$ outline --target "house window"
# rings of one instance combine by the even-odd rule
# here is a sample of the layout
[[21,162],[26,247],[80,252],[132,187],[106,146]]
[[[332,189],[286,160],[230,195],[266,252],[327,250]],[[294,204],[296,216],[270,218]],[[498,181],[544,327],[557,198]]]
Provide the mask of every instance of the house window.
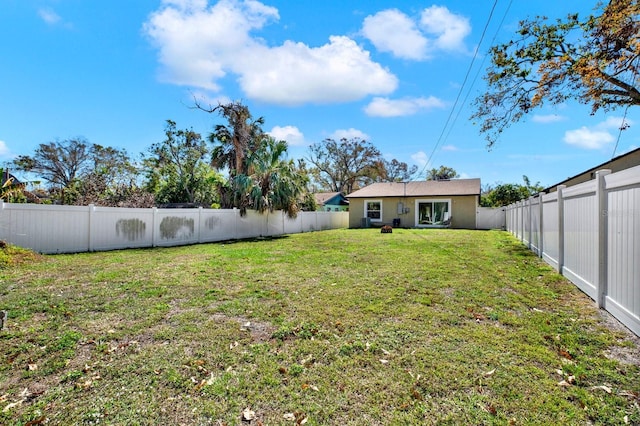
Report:
[[419,226],[433,226],[444,225],[451,217],[451,201],[447,199],[448,200],[416,200],[416,224]]
[[365,200],[365,217],[367,217],[373,222],[382,222],[382,200]]

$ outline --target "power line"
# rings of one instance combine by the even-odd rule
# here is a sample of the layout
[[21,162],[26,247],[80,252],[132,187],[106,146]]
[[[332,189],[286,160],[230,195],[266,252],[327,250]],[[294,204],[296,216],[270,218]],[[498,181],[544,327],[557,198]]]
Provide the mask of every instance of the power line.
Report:
[[[487,56],[483,56],[483,57],[472,82],[468,90],[462,103],[458,109],[458,111],[450,127],[444,140],[445,141],[447,140],[456,123],[459,116],[463,108],[466,103],[471,91],[475,84],[481,72]],[[502,27],[510,9],[513,0],[510,0],[508,5],[498,26],[495,33],[490,45],[493,46]]]
[[481,45],[497,5],[498,0],[495,0],[492,8],[484,28],[478,45],[474,52],[474,55],[465,75],[463,82],[457,95],[453,106],[449,114],[438,139],[431,153],[427,159],[427,161],[422,171],[417,175],[420,176],[425,172],[443,137],[446,129],[452,117],[466,83],[478,54]]
[[622,132],[628,128],[629,126],[626,122],[627,112],[630,105],[628,104],[625,109],[624,112],[623,119],[621,123],[619,128],[619,132],[617,137],[616,144],[615,144],[611,158],[613,159],[615,156],[616,151],[621,137]]

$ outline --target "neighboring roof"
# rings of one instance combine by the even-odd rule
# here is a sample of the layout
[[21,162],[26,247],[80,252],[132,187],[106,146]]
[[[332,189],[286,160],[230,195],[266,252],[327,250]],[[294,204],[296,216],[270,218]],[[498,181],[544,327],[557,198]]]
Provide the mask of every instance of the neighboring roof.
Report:
[[[332,204],[333,205],[347,205],[348,201],[341,192],[324,192],[322,193],[314,193],[315,200],[318,205]],[[329,201],[335,201],[332,203]]]
[[474,195],[480,195],[481,190],[479,177],[472,179],[458,179],[442,181],[425,181],[397,182],[375,183],[352,193],[347,195],[347,198],[395,197],[447,196]]
[[[554,191],[558,186],[567,184],[573,180],[581,177],[585,175],[589,176],[583,180],[588,180],[592,179],[592,174],[599,170],[606,169],[611,169],[613,173],[620,171],[633,166],[634,165],[640,165],[640,148],[638,148],[607,161],[587,170],[570,177],[560,182],[546,188],[541,192],[547,192]],[[580,182],[574,182],[573,185],[574,185]]]

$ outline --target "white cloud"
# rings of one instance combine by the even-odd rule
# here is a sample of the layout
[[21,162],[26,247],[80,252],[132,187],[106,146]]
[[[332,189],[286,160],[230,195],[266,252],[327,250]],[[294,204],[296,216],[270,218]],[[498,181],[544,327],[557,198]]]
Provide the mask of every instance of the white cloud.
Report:
[[568,144],[587,149],[599,149],[611,143],[616,139],[607,131],[603,130],[590,129],[584,126],[578,129],[565,132],[564,141]]
[[619,131],[622,126],[627,125],[632,125],[633,121],[629,119],[622,117],[611,116],[607,117],[605,121],[598,124],[596,128],[603,129],[607,129]]
[[447,151],[452,152],[459,151],[459,148],[453,145],[445,145],[442,147],[442,151]]
[[464,44],[465,37],[470,34],[471,28],[468,18],[451,13],[446,7],[433,5],[422,12],[420,24],[428,34],[435,35],[434,46],[442,50],[457,51],[466,51],[467,49]]
[[293,126],[274,126],[268,133],[276,139],[285,141],[291,146],[302,146],[306,144],[305,139],[303,134],[297,127]]
[[375,97],[364,109],[367,115],[381,117],[393,117],[413,115],[420,111],[435,108],[441,108],[445,106],[445,103],[436,97],[431,96],[429,97],[394,99]]
[[600,149],[614,142],[618,133],[624,125],[630,125],[634,124],[631,120],[620,117],[611,116],[604,121],[599,123],[593,127],[589,127],[583,126],[578,129],[566,131],[563,140],[567,143],[585,149]]
[[382,52],[389,52],[400,58],[416,60],[426,59],[428,39],[416,28],[416,24],[406,15],[396,9],[390,9],[379,12],[374,15],[366,17],[363,23],[362,34],[373,43],[378,50]]
[[363,23],[361,34],[370,41],[380,52],[389,52],[402,59],[419,60],[429,59],[436,50],[468,52],[463,40],[471,33],[471,27],[468,18],[451,13],[445,6],[433,6],[423,10],[418,23],[413,19],[397,9],[388,9],[366,17]]
[[302,43],[287,41],[282,46],[274,48],[264,47],[253,49],[252,54],[237,58],[240,84],[245,93],[252,99],[283,105],[298,105],[306,103],[321,103],[344,102],[358,100],[370,94],[383,94],[390,93],[396,89],[398,82],[396,77],[380,65],[370,60],[369,54],[348,37],[340,36],[332,36],[329,43],[317,48],[312,48]]
[[50,25],[54,25],[60,22],[61,18],[56,12],[49,8],[40,8],[37,12],[41,19],[46,23]]
[[532,121],[534,122],[543,124],[552,123],[563,121],[567,119],[567,117],[556,114],[549,114],[547,115],[535,115],[532,117]]
[[348,37],[340,36],[330,37],[329,42],[319,47],[312,47],[293,41],[287,41],[276,47],[267,46],[263,40],[255,37],[251,33],[261,29],[267,24],[280,18],[277,9],[253,0],[222,0],[210,7],[202,0],[166,0],[161,8],[150,16],[143,29],[159,51],[159,61],[162,67],[161,80],[175,84],[186,85],[218,92],[223,90],[218,81],[229,74],[236,75],[241,88],[249,98],[269,103],[284,105],[297,105],[307,103],[327,103],[353,101],[369,95],[392,93],[398,85],[398,80],[391,72],[372,60],[369,54]]
[[367,134],[357,129],[351,128],[347,129],[342,129],[336,130],[332,135],[331,133],[330,138],[336,140],[357,138],[368,141],[371,138]]
[[412,160],[419,166],[422,167],[426,166],[428,162],[428,157],[426,153],[422,151],[417,152],[411,155]]
[[5,141],[0,140],[0,157],[9,157],[10,155],[10,151]]

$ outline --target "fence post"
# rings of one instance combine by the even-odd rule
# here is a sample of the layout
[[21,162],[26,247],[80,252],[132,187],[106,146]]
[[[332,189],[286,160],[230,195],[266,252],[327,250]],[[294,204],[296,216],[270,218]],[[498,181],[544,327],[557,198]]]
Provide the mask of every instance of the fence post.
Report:
[[596,304],[599,309],[604,305],[607,292],[607,212],[608,208],[606,187],[604,177],[612,172],[610,169],[596,171],[596,196],[598,207],[597,234],[598,232],[598,263],[597,268],[598,268],[596,288]]
[[521,242],[525,242],[525,204],[526,204],[525,200],[521,200],[520,202],[519,200],[520,226],[519,233]]
[[528,233],[527,237],[528,243],[528,247],[530,251],[532,247],[532,238],[533,234],[532,223],[532,198],[534,197],[529,197],[526,201],[527,209],[527,213]]
[[541,259],[543,257],[544,241],[543,235],[544,228],[543,223],[544,225],[543,208],[543,200],[542,193],[538,194],[539,207],[538,240],[538,255]]
[[564,262],[564,242],[565,238],[564,223],[564,205],[563,192],[567,185],[558,185],[557,188],[558,217],[558,260],[558,271],[561,275],[562,273]]

